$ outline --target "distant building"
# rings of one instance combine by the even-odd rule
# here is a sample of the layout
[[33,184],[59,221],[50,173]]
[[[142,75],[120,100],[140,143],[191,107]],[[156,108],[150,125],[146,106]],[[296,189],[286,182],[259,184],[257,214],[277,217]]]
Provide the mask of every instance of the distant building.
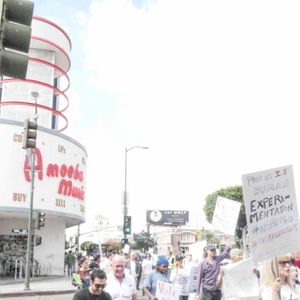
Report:
[[[180,227],[175,228],[169,227],[160,227],[160,231],[156,230],[154,234],[153,234],[157,249],[157,255],[168,255],[171,250],[174,255],[181,253],[185,253],[189,252],[189,246],[193,244],[197,241],[197,237],[203,240],[204,236],[200,237],[199,234],[200,231],[198,229],[194,229],[187,227]],[[215,241],[216,239],[220,245],[225,244],[226,242],[227,235],[219,231],[216,231],[213,233]],[[230,241],[233,243],[234,241],[234,237],[231,237]],[[206,230],[205,231],[201,234],[205,234]]]
[[[102,215],[98,215],[93,218],[89,218],[86,222],[80,225],[79,234],[79,245],[87,241],[90,241],[100,245],[105,243],[110,240],[116,240],[120,241],[123,237],[123,229],[122,225],[116,224],[111,223],[110,219]],[[71,247],[77,246],[76,244],[78,232],[77,228],[73,228],[73,230],[66,237],[69,242]]]
[[166,229],[161,231],[155,232],[154,237],[155,241],[157,244],[157,255],[168,255],[171,250],[175,255],[181,252],[188,252],[190,245],[196,242],[196,237],[197,229],[183,228],[174,228],[166,227]]

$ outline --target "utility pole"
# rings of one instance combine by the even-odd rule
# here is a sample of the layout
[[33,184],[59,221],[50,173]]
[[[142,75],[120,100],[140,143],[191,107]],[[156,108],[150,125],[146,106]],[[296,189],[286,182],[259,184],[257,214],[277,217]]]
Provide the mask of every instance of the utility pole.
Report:
[[[26,258],[25,281],[25,285],[24,290],[30,290],[30,272],[31,268],[32,246],[32,239],[33,225],[32,227],[33,219],[33,208],[34,192],[35,170],[35,153],[37,133],[37,118],[38,120],[37,111],[37,107],[35,104],[35,110],[34,121],[31,121],[27,118],[24,123],[24,128],[22,146],[27,151],[26,155],[26,159],[30,159],[31,163],[31,180],[30,201],[28,223],[27,248]],[[32,97],[33,95],[36,105],[37,103],[37,97],[40,95],[36,92],[32,92]]]
[[[124,188],[123,203],[124,210],[123,211],[123,228],[124,240],[124,244],[126,244],[127,238],[127,232],[125,229],[126,226],[125,226],[129,219],[130,217],[130,228],[131,228],[131,218],[132,217],[128,216],[128,201],[127,182],[127,153],[131,150],[136,148],[141,149],[149,149],[149,147],[139,146],[135,146],[128,148],[126,146],[125,151],[125,178],[124,182],[125,184]],[[130,229],[130,233],[131,233],[131,229]]]
[[24,290],[30,290],[30,272],[31,266],[32,246],[32,224],[33,208],[34,188],[35,168],[35,152],[33,149],[29,149],[31,158],[31,184],[30,201],[29,216],[28,221],[28,225],[27,246],[26,264],[25,277],[25,286]]

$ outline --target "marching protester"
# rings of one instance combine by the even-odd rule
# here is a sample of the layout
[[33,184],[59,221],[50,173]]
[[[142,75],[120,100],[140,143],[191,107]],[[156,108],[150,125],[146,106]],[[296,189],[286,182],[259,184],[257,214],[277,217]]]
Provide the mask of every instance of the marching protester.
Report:
[[76,293],[74,295],[72,299],[75,300],[92,300],[90,299],[99,300],[112,300],[111,296],[106,292],[104,290],[106,283],[107,277],[104,271],[97,269],[96,269],[91,273],[90,278],[90,286],[87,288],[81,289]]
[[171,272],[170,277],[170,282],[178,286],[179,288],[179,300],[188,300],[190,279],[191,273],[189,269],[184,268],[183,263],[184,259],[184,255],[180,254],[177,254],[175,258],[175,266]]
[[197,279],[196,288],[196,295],[200,297],[201,300],[221,300],[222,294],[221,289],[216,286],[217,281],[220,271],[220,265],[221,261],[225,259],[228,255],[231,249],[230,247],[226,246],[223,252],[217,256],[216,253],[216,249],[215,245],[207,245],[207,257],[200,263],[199,268]]
[[101,258],[100,265],[100,269],[104,270],[105,271],[107,275],[111,272],[112,268],[111,269],[112,262],[112,258],[113,260],[114,254],[111,252],[107,253],[103,253],[103,257]]
[[[230,261],[227,265],[222,267],[216,285],[218,288],[222,289],[223,300],[248,300],[253,299],[257,300],[259,296],[258,287],[258,283],[259,273],[257,269],[253,267],[253,261],[249,259],[243,260],[243,253],[241,249],[237,248],[233,248],[230,252]],[[239,271],[240,267],[242,271]]]
[[291,261],[294,266],[296,266],[296,267],[299,273],[300,271],[300,251],[298,250],[291,253]]
[[73,279],[72,284],[80,289],[81,288],[88,288],[90,284],[90,275],[89,260],[84,256],[83,256],[79,259],[78,264],[78,268],[75,274],[73,274]]
[[[142,284],[145,280],[145,279],[150,272],[152,271],[153,267],[153,260],[150,253],[146,253],[146,255],[142,262]],[[145,292],[143,288],[142,293],[143,291],[143,295],[145,295]]]
[[186,270],[191,273],[192,269],[194,266],[193,258],[191,253],[187,253],[185,256],[184,260],[183,261],[183,265]]
[[112,272],[107,275],[107,285],[105,291],[109,293],[113,300],[137,300],[137,295],[136,284],[135,280],[133,276],[124,272],[125,266],[125,260],[124,256],[119,255],[115,255],[112,259]]
[[[231,262],[229,263],[233,263],[241,261],[243,259],[243,255],[242,250],[237,248],[233,248],[232,250],[231,248],[230,254]],[[219,275],[217,279],[216,286],[217,288],[221,289],[223,284],[224,271],[225,270],[221,269]]]
[[139,290],[139,285],[141,277],[142,271],[142,267],[141,263],[137,260],[137,255],[135,252],[131,252],[130,255],[130,259],[125,262],[125,269],[127,269],[131,275],[135,278],[136,285],[136,289]]
[[168,258],[169,268],[171,270],[174,268],[175,264],[175,256],[174,256],[172,251],[170,251],[169,254]]
[[153,270],[149,273],[144,282],[144,290],[148,300],[157,300],[156,293],[157,287],[157,283],[158,281],[169,282],[169,276],[168,265],[169,263],[167,257],[163,256],[159,256],[156,262],[156,270]]
[[90,262],[89,267],[91,271],[95,269],[100,269],[100,266],[101,256],[102,255],[98,254],[94,256],[92,261]]
[[288,281],[289,285],[294,289],[299,296],[299,300],[300,298],[300,284],[298,278],[298,270],[296,266],[291,264],[289,272]]
[[290,273],[291,260],[289,255],[283,255],[276,259],[274,258],[266,260],[261,271],[260,286],[260,295],[263,300],[299,300],[300,297],[295,287],[293,287],[289,279]]
[[75,267],[76,257],[73,253],[72,250],[69,250],[67,254],[65,260],[67,261],[65,261],[67,269],[67,276],[72,276],[73,271],[74,273]]

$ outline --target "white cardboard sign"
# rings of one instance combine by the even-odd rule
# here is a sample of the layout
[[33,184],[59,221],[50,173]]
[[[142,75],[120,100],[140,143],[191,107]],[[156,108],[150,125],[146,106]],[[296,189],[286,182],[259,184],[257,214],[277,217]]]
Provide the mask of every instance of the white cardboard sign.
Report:
[[239,214],[241,203],[222,197],[218,196],[216,204],[212,221],[212,223],[214,230],[219,230],[224,233],[230,235],[234,236],[236,227],[236,225]]
[[179,290],[177,285],[161,281],[157,281],[156,292],[156,296],[158,299],[159,300],[178,300],[179,298]]
[[297,204],[295,192],[292,166],[290,165],[254,173],[248,174],[242,176],[243,186],[243,192],[250,244],[250,248],[253,255],[254,260],[259,261],[285,254],[292,251],[300,249],[299,235],[300,231]]
[[251,299],[259,299],[259,282],[257,277],[253,270],[254,268],[254,263],[253,259],[246,259],[239,262],[229,264],[223,267],[224,273],[223,282],[224,300],[233,297],[244,297],[246,298],[251,297]]

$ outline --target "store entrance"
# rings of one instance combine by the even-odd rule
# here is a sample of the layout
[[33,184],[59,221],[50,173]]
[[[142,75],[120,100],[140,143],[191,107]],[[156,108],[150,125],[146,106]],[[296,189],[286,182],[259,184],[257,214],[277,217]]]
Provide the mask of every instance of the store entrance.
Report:
[[[27,235],[0,235],[0,277],[9,278],[20,278],[24,277],[26,260],[27,244]],[[33,246],[31,252],[33,255]]]

